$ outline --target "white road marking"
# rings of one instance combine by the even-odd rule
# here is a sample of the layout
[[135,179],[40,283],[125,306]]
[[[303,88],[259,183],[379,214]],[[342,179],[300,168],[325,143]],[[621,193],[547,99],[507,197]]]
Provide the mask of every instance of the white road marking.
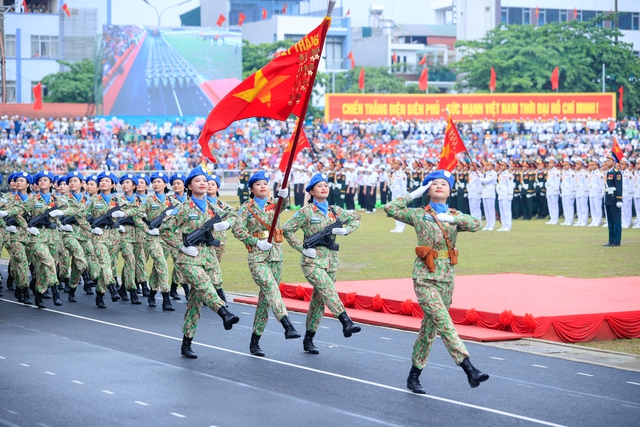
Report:
[[532,364],[531,366],[535,367],[544,368],[545,368],[545,369],[549,367],[542,365]]
[[251,313],[247,312],[241,312],[241,314],[248,315],[252,314]]
[[174,89],[172,89],[173,94],[174,96],[175,102],[176,102],[179,113],[179,114],[182,118],[183,115],[180,104],[177,97],[176,93]]
[[385,337],[380,337],[380,339],[387,340],[391,340],[391,338]]
[[102,390],[103,393],[111,395],[112,395],[116,393],[106,390]]
[[186,416],[178,413],[173,412],[171,413],[170,414],[176,417],[183,418],[187,417]]
[[[8,427],[20,427],[20,426],[9,421],[4,419],[0,418],[0,424],[4,425]],[[13,412],[11,411],[7,411],[11,413]],[[14,414],[16,414],[15,412]]]
[[491,359],[503,361],[505,360],[503,358],[495,357],[490,357]]
[[632,408],[635,409],[640,409],[640,407],[631,405],[625,405],[627,404],[621,406]]
[[523,384],[519,383],[517,385],[524,387],[533,388],[533,386],[527,384]]
[[71,381],[76,384],[80,384],[80,385],[84,384],[83,382],[76,380]]
[[583,398],[583,396],[573,394],[569,393],[566,394],[569,396],[579,398]]
[[150,404],[140,401],[134,401],[134,403],[144,406],[148,406]]
[[633,382],[627,381],[626,383],[634,385],[639,385],[640,387],[640,383]]
[[22,363],[20,363],[20,365],[26,367],[30,367],[30,365]]
[[[414,394],[410,391],[405,389],[362,379],[339,374],[310,367],[304,366],[269,358],[257,358],[251,354],[225,348],[202,343],[193,342],[194,345],[208,348],[244,357],[250,357],[268,363],[272,363],[302,370],[371,386],[402,393],[410,394],[417,398],[425,398],[464,407],[526,421],[542,425],[557,427],[566,427],[562,425],[491,408],[455,400],[427,394],[421,395]],[[51,310],[48,312],[106,325],[172,340],[178,342],[182,341],[182,337],[175,337],[159,333],[87,317],[61,311]],[[2,300],[7,302],[22,306],[24,304],[8,300]],[[36,305],[31,307],[37,309]]]
[[296,321],[291,321],[292,323],[297,324],[302,324],[302,322]]
[[57,374],[54,373],[49,371],[45,371],[46,374],[54,376],[55,375]]
[[0,356],[0,359],[5,360],[6,358],[2,356]]
[[46,424],[42,423],[38,423],[36,424],[42,427],[50,427]]
[[325,326],[321,326],[318,328],[326,329],[330,329],[330,328]]
[[11,413],[12,415],[16,415],[19,413],[8,409],[7,408],[7,412]]
[[595,375],[584,373],[579,372],[576,374],[584,376],[592,377]]

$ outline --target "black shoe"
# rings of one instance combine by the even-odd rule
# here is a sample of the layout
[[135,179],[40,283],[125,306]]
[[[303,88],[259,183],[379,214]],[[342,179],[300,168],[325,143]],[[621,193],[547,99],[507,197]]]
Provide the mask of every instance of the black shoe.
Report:
[[489,379],[489,375],[481,372],[472,365],[469,358],[465,358],[460,365],[463,369],[467,375],[469,384],[472,388],[479,387],[480,383],[485,381]]
[[252,333],[251,338],[250,345],[249,349],[251,354],[256,356],[263,357],[265,356],[265,354],[262,350],[259,345],[259,341],[261,337],[261,336],[254,333]]
[[15,288],[14,291],[14,296],[18,301],[19,302],[24,302],[24,294],[21,288]]
[[422,369],[419,369],[412,365],[409,375],[407,379],[407,388],[413,392],[417,394],[426,394],[425,390],[422,386],[419,380],[419,377],[421,373]]
[[166,293],[162,293],[163,302],[162,305],[162,309],[165,311],[173,311],[175,310],[173,306],[172,305],[170,296],[168,292],[164,292]]
[[98,292],[96,290],[96,300],[95,298],[96,306],[99,308],[106,308],[103,297],[104,297],[104,293]]
[[609,247],[613,245],[610,243],[605,244],[601,245],[604,247]]
[[8,266],[7,265],[8,275],[6,285],[7,286],[7,290],[11,291],[15,291],[17,289],[16,288],[13,283],[14,283],[14,279],[12,275],[11,275],[9,271],[10,271],[9,266],[10,268],[10,262]]
[[[92,287],[92,283],[94,282],[89,281],[88,276],[86,273],[83,273],[83,280],[84,284],[83,285],[83,289],[87,295],[93,295]],[[87,277],[88,278],[85,278],[85,274]]]
[[172,283],[170,291],[170,297],[175,300],[181,300],[181,298],[177,293],[177,284]]
[[222,318],[224,327],[225,330],[229,330],[232,329],[233,324],[235,324],[239,322],[239,318],[228,311],[229,310],[225,307],[220,307],[217,312],[218,315]]
[[90,288],[95,286],[95,281],[90,277],[88,272],[86,271],[82,273],[82,278],[86,287]]
[[303,350],[311,354],[319,354],[319,351],[313,342],[313,339],[316,333],[317,332],[309,331],[307,330],[304,337],[303,342]]
[[55,306],[61,306],[62,304],[62,302],[58,290],[55,285],[51,287],[51,288],[53,299],[52,297]]
[[155,297],[157,293],[157,291],[153,290],[151,290],[147,298],[148,298],[148,303],[149,307],[153,307],[154,309],[157,305],[156,304]]
[[142,291],[142,296],[144,297],[148,297],[150,293],[150,290],[147,284],[147,282],[143,282],[141,283]]
[[29,290],[28,288],[24,288],[22,289],[23,295],[23,303],[29,305],[33,304],[32,303],[32,301],[30,297]]
[[288,316],[285,315],[280,321],[285,330],[285,339],[293,339],[300,338],[301,336],[295,329],[291,323],[288,317]]
[[35,295],[35,304],[38,308],[42,309],[46,308],[46,306],[43,302],[42,293],[38,292],[36,292]]
[[138,297],[136,290],[131,290],[130,292],[130,296],[131,304],[137,305],[141,304],[141,302]]
[[215,290],[217,294],[220,298],[225,304],[225,306],[229,307],[228,306],[226,296],[222,288],[219,288]]
[[191,345],[193,338],[188,338],[187,336],[183,336],[183,339],[181,349],[181,353],[184,357],[192,359],[197,359],[197,355],[192,351]]
[[338,318],[341,323],[342,323],[343,327],[343,334],[345,338],[351,337],[353,333],[358,333],[361,331],[361,327],[354,324],[345,311],[340,314]]
[[185,293],[185,300],[187,300],[188,302],[190,292],[190,288],[189,288],[188,284],[183,284],[182,286],[183,290]]
[[618,243],[613,243],[608,246],[612,247],[618,247],[621,245]]
[[[42,293],[42,298],[45,299],[50,299],[52,298],[50,293],[49,292],[49,288],[47,288],[45,292]],[[35,295],[35,290],[34,293]],[[55,285],[54,286],[55,288]]]
[[71,302],[77,302],[77,300],[75,297],[75,293],[77,288],[70,288],[70,290],[68,294],[68,301]]
[[[111,296],[112,302],[117,302],[119,299],[120,301],[120,296],[117,291],[115,287],[115,284],[109,284],[108,286],[108,290]],[[99,294],[97,291],[96,294]],[[104,294],[105,293],[101,294],[104,295]]]
[[70,288],[69,282],[70,282],[69,278],[63,278],[62,277],[61,282],[58,288],[62,287],[63,291],[66,293],[68,293]]
[[129,301],[129,297],[128,297],[126,288],[124,284],[123,284],[119,287],[118,292],[118,294],[122,301]]

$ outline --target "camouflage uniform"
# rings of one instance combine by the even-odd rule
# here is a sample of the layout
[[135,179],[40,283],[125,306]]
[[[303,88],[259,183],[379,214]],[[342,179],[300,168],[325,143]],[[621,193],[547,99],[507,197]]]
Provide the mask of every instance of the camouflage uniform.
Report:
[[[421,258],[416,257],[412,276],[416,295],[424,314],[419,334],[413,348],[412,362],[416,368],[422,369],[426,366],[428,356],[436,334],[439,333],[446,347],[456,364],[461,364],[469,354],[464,344],[460,339],[455,328],[448,311],[451,303],[454,286],[454,270],[449,258],[440,256],[434,260],[435,271],[430,273]],[[441,231],[433,219],[432,215],[422,208],[407,208],[410,201],[410,195],[395,200],[384,206],[387,215],[414,227],[416,231],[419,246],[428,246],[441,253],[447,253],[447,246]],[[468,215],[450,210],[446,212],[457,217],[457,224],[441,223],[454,248],[458,231],[478,231],[481,227],[481,221]]]
[[29,235],[26,231],[27,223],[24,217],[26,215],[23,202],[19,194],[8,196],[7,201],[3,207],[8,213],[8,217],[14,217],[18,223],[16,233],[6,232],[5,244],[10,255],[10,260],[11,274],[14,278],[14,282],[17,288],[24,289],[28,287],[29,281],[29,265],[27,255],[27,246],[30,240]]
[[[97,278],[100,273],[99,266],[95,261],[95,256],[90,232],[91,228],[86,218],[89,201],[87,195],[82,195],[79,200],[71,193],[68,196],[67,205],[64,210],[65,216],[74,216],[78,224],[71,225],[73,231],[69,232],[62,231],[60,232],[65,249],[67,250],[72,261],[69,287],[73,289],[77,288],[82,273],[88,269],[91,277]],[[88,262],[87,257],[92,261]]]
[[[213,210],[219,215],[233,227],[235,221],[238,215],[236,209],[232,207],[228,204],[216,198],[208,198],[208,201]],[[228,239],[226,231],[222,230],[223,231],[214,231],[213,236],[220,241],[220,246],[216,247],[211,247],[215,252],[218,263],[220,263],[225,250],[225,246]],[[222,282],[220,282],[216,289],[222,289]]]
[[[96,281],[96,291],[100,293],[104,294],[108,285],[116,283],[114,272],[117,265],[117,258],[120,235],[116,224],[115,228],[102,228],[103,235],[91,234],[96,260],[101,273],[93,277]],[[102,194],[98,194],[92,198],[87,208],[86,212],[97,219],[109,210],[117,205],[115,194],[112,194],[108,204]]]
[[[161,230],[165,252],[165,256],[167,257],[171,256],[173,263],[173,270],[171,276],[171,283],[178,285],[183,283],[184,281],[180,274],[180,270],[176,268],[177,258],[179,249],[182,244],[182,236],[177,234],[174,232],[164,232]],[[175,194],[170,195],[169,198],[173,206],[177,206],[189,200],[185,192],[183,196],[185,200],[182,200]]]
[[123,285],[127,291],[136,291],[136,268],[129,268],[137,263],[134,254],[134,246],[141,237],[137,230],[146,230],[147,228],[142,219],[144,213],[143,206],[138,198],[134,195],[131,201],[124,194],[116,197],[116,201],[120,206],[125,215],[133,219],[135,226],[127,225],[123,225],[126,231],[120,235],[119,244],[119,249],[124,261],[122,272]]
[[[260,289],[253,326],[253,332],[258,336],[262,335],[268,320],[268,312],[270,308],[278,321],[288,315],[279,290],[280,279],[283,259],[282,244],[272,241],[272,248],[267,251],[260,250],[256,245],[258,241],[267,238],[269,231],[249,213],[248,206],[267,224],[272,222],[275,211],[276,205],[272,198],[267,201],[263,211],[254,200],[250,199],[243,204],[233,227],[232,232],[237,239],[244,243],[248,251],[248,264],[253,279]],[[282,209],[287,205],[283,202]]]
[[[313,292],[310,301],[306,324],[306,330],[316,332],[323,316],[325,304],[336,318],[346,310],[339,297],[334,284],[339,263],[338,252],[322,246],[315,246],[317,256],[313,259],[302,255],[300,262],[305,279],[313,286]],[[303,242],[298,239],[295,234],[297,230],[302,229],[306,238],[324,229],[337,220],[330,209],[326,217],[314,203],[303,207],[288,221],[283,226],[284,237],[293,248],[300,252],[304,249]],[[350,213],[339,207],[333,206],[335,213],[342,222],[349,234],[356,230],[360,225],[360,215]]]
[[[153,237],[155,236],[150,236],[146,233],[147,227],[135,228],[136,237],[133,243],[133,251],[135,259],[135,284],[140,284],[145,283],[150,279],[147,270],[147,263],[150,253],[150,249],[148,246],[149,237]],[[139,201],[142,207],[141,210],[145,211],[145,205],[148,199],[147,194],[134,194]]]
[[[168,251],[165,250],[165,246],[160,236],[153,236],[146,233],[146,228],[141,228],[140,234],[144,233],[148,252],[153,261],[152,269],[149,279],[149,285],[152,290],[160,291],[160,293],[169,292],[169,287],[168,266],[167,261]],[[147,220],[150,222],[157,218],[159,215],[171,206],[171,200],[166,195],[163,202],[156,194],[147,197],[147,201],[143,206],[143,210],[146,214]]]

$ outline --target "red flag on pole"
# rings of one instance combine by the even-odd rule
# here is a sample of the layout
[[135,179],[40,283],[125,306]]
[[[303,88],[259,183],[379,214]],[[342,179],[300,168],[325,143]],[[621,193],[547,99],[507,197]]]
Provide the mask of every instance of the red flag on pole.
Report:
[[283,7],[281,12],[282,12],[283,15],[286,15],[288,4],[289,3],[285,3]]
[[267,19],[267,12],[266,8],[262,8],[262,20]]
[[42,85],[43,84],[39,83],[37,85],[33,87],[34,100],[33,109],[36,110],[41,110],[42,108]]
[[23,13],[28,13],[27,5],[26,0],[24,0],[22,1]]
[[427,57],[428,56],[424,55],[419,62],[419,65],[426,65]]
[[394,52],[392,58],[392,63],[395,63],[393,64],[397,63],[397,54],[398,53]]
[[539,11],[538,7],[536,7],[535,12],[535,20],[536,20],[535,24],[538,25],[539,17]]
[[495,91],[496,87],[496,78],[497,76],[493,67],[491,67],[490,72],[490,80],[489,87],[491,91]]
[[624,154],[622,150],[617,141],[616,137],[614,135],[613,139],[613,143],[611,151],[612,154],[616,159],[619,163],[620,162],[624,156]]
[[365,86],[365,72],[364,67],[361,67],[359,77],[358,83],[359,87],[360,90],[364,90]]
[[254,117],[265,117],[284,121],[292,114],[300,117],[306,107],[305,100],[315,78],[326,34],[332,18],[326,17],[319,26],[286,51],[242,82],[225,96],[210,113],[203,128],[199,141],[204,156],[214,162],[216,162],[209,148],[209,141],[214,133],[227,128],[233,121]]
[[351,63],[351,69],[354,69],[356,64],[355,61],[354,56],[352,51],[350,51],[348,55],[348,59],[350,59]]
[[[286,169],[288,163],[290,158],[292,145],[294,140],[295,134],[292,134],[291,138],[285,150],[282,155],[282,158],[278,167],[279,170],[285,173]],[[305,130],[301,130],[300,136],[293,156],[293,160],[295,160],[300,152],[305,148],[311,148],[310,143],[304,131]]]
[[449,115],[445,134],[445,138],[439,163],[437,168],[446,170],[452,172],[455,168],[458,162],[456,155],[463,152],[467,152],[466,148],[452,119]]
[[552,73],[551,78],[551,86],[552,90],[554,90],[558,89],[559,83],[559,72],[558,67],[555,67]]
[[62,5],[61,9],[65,12],[68,17],[71,17],[70,11],[68,6],[66,3]]
[[350,7],[345,15],[345,17],[348,16],[350,16]]
[[426,91],[428,88],[428,68],[424,68],[419,78],[419,89],[422,91]]
[[246,18],[246,16],[243,12],[239,12],[238,19],[238,25],[241,27]]
[[578,15],[577,8],[574,7],[574,20],[577,20],[578,19]]
[[219,26],[222,26],[226,19],[223,14],[220,14],[218,19],[217,20],[216,24]]
[[619,94],[618,103],[618,108],[619,112],[622,112],[623,110],[623,102],[624,92],[624,88],[622,85],[618,90]]

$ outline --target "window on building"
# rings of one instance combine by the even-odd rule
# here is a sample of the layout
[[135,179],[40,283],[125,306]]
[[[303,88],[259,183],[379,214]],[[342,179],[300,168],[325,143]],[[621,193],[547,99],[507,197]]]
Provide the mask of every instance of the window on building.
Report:
[[342,43],[343,39],[342,37],[328,36],[326,38],[324,51],[326,59],[326,63],[327,69],[341,69],[345,66],[345,62],[350,64],[350,62],[344,60]]
[[547,23],[558,22],[560,17],[560,10],[556,9],[545,9],[545,23]]
[[17,36],[9,34],[5,35],[5,56],[10,57],[15,57],[16,55],[16,37]]
[[36,58],[58,58],[58,36],[37,36],[31,35],[31,57]]
[[531,10],[528,8],[524,8],[523,11],[523,17],[522,22],[527,25],[531,24]]
[[580,10],[577,11],[577,16],[573,18],[576,19],[579,21],[582,21],[582,11]]
[[632,13],[632,19],[631,17],[632,23],[631,29],[634,30],[639,30],[640,28],[640,13],[636,12]]
[[560,10],[559,13],[559,21],[562,22],[567,22],[568,20],[568,11],[566,10]]
[[504,7],[502,8],[501,9],[500,22],[504,24],[508,24],[508,8]]
[[587,21],[596,17],[596,12],[594,11],[583,10],[582,13],[582,19],[583,21]]
[[522,10],[522,8],[508,8],[509,14],[509,18],[508,20],[509,24],[515,24],[520,25],[523,23],[522,20],[523,15]]
[[618,21],[618,25],[619,29],[624,30],[631,30],[632,28],[632,17],[631,13],[621,13],[619,16]]
[[538,25],[543,25],[547,23],[546,16],[546,10],[544,9],[539,9],[538,18]]
[[[6,102],[9,103],[15,103],[16,101],[16,81],[12,81],[8,80],[5,82],[6,92]],[[2,92],[2,87],[0,83],[0,101],[2,98],[1,96]]]

